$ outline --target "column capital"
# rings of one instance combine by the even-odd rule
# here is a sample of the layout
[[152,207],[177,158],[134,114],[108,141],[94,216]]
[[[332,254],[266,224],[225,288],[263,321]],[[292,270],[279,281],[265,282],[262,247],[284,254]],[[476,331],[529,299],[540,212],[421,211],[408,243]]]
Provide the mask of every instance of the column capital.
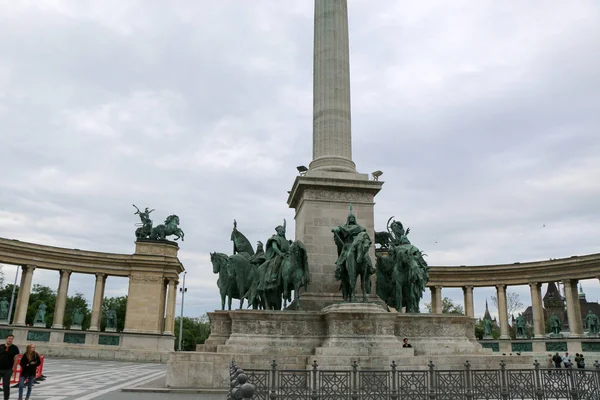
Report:
[[101,278],[106,279],[107,275],[106,273],[95,273],[95,275],[97,279]]
[[61,276],[64,275],[70,276],[70,274],[74,271],[67,269],[62,269],[59,271]]
[[36,268],[36,266],[34,265],[21,265],[23,272],[27,272],[29,271],[33,272]]
[[507,286],[506,284],[499,284],[495,285],[498,290],[506,290]]
[[527,284],[531,287],[541,287],[542,283],[538,282],[530,282]]
[[467,286],[463,286],[463,290],[473,290],[474,288],[474,286],[470,285],[465,285]]

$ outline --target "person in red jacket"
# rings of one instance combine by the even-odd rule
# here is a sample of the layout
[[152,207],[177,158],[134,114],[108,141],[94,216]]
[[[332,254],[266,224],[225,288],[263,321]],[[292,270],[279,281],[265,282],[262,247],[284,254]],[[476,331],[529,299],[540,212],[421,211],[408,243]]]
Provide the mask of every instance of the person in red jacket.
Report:
[[20,363],[22,370],[19,383],[19,400],[23,400],[23,388],[26,379],[27,381],[27,390],[26,399],[29,399],[31,394],[33,383],[35,379],[36,370],[40,363],[40,359],[39,355],[35,350],[35,344],[29,344],[26,348],[26,352],[22,356]]

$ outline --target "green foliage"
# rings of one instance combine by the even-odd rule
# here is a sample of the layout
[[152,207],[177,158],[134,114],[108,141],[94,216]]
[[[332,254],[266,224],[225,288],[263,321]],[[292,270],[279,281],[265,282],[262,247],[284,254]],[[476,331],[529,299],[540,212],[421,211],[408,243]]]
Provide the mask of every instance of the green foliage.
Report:
[[[182,346],[184,351],[195,351],[196,347],[196,344],[203,344],[210,334],[210,323],[207,315],[205,313],[201,318],[195,318],[183,317],[183,325]],[[180,317],[177,317],[175,321],[175,350],[178,347],[179,335]]]
[[[464,310],[462,305],[456,304],[449,298],[448,297],[444,297],[442,301],[442,314],[463,314],[464,316]],[[432,313],[432,307],[431,303],[425,303],[425,305],[429,313]]]
[[72,315],[75,309],[79,307],[84,315],[84,317],[81,328],[85,330],[89,328],[91,321],[91,314],[88,303],[83,294],[77,291],[74,296],[68,296],[67,299],[65,309],[64,320],[63,324],[68,330],[72,324]]
[[104,298],[102,306],[102,313],[101,330],[105,330],[107,322],[106,317],[107,313],[110,309],[114,309],[116,311],[117,319],[117,331],[121,332],[124,328],[125,317],[126,313],[127,303],[127,296],[121,296],[119,297],[114,297]]
[[[484,326],[483,319],[479,318],[481,319],[478,319],[475,325],[475,335],[478,340],[482,340],[484,335]],[[500,328],[496,321],[492,320],[492,337],[495,341],[496,340],[500,337]]]
[[26,317],[26,324],[32,325],[38,309],[41,303],[44,302],[47,308],[46,309],[45,319],[46,327],[50,327],[52,324],[56,299],[56,293],[49,287],[39,284],[34,284],[30,294]]
[[[7,285],[1,288],[0,289],[0,299],[2,298],[6,298],[10,305],[10,300],[12,295],[13,287],[16,285],[11,284],[7,284]],[[11,323],[14,317],[16,305],[16,300],[18,297],[19,288],[20,287],[16,286],[14,298],[14,303],[12,307],[11,319]]]

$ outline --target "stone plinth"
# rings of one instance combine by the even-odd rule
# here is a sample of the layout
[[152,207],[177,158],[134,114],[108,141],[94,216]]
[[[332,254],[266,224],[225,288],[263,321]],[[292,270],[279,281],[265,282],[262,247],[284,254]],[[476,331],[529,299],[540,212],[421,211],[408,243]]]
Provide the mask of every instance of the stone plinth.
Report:
[[168,241],[160,241],[139,239],[135,243],[136,245],[135,254],[144,255],[159,255],[169,257],[177,257],[179,248],[178,244],[176,242]]
[[[351,203],[358,223],[365,228],[373,241],[374,229],[374,196],[380,191],[383,181],[369,181],[366,174],[321,171],[307,171],[307,176],[297,176],[288,199],[289,206],[295,209],[295,238],[305,244],[308,256],[311,284],[301,296],[300,302],[302,310],[319,310],[328,305],[342,301],[339,284],[334,277],[335,263],[337,259],[337,248],[334,242],[332,228],[346,223]],[[380,301],[376,296],[371,295],[370,301]],[[370,254],[375,265],[374,249]],[[372,275],[373,291],[375,287],[375,279]],[[361,285],[357,283],[357,294]]]
[[[490,349],[483,349],[474,336],[474,319],[460,315],[404,314],[386,312],[380,305],[370,303],[332,304],[320,311],[267,311],[251,310],[219,311],[208,314],[211,321],[211,335],[203,346],[198,346],[198,352],[173,352],[168,363],[166,385],[172,387],[219,389],[227,387],[228,381],[227,370],[232,357],[245,369],[268,369],[271,362],[275,358],[280,369],[309,369],[315,360],[322,369],[350,370],[353,361],[357,361],[361,368],[386,369],[395,360],[399,369],[425,369],[430,359],[441,369],[461,368],[468,359],[475,368],[497,368],[502,356],[492,354]],[[532,357],[519,357],[507,362],[511,367],[531,368]],[[401,342],[404,337],[408,338],[413,348],[403,348]]]

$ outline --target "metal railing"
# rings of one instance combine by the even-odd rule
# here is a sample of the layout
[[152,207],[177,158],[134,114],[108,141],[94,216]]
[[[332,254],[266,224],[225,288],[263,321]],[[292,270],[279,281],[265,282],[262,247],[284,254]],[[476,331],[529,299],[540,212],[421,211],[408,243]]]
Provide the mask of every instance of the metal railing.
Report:
[[248,400],[252,399],[255,394],[255,388],[251,383],[247,382],[248,380],[247,376],[244,372],[242,368],[237,365],[233,359],[232,359],[230,367],[230,389],[228,393],[227,400]]
[[270,369],[246,369],[244,373],[246,381],[256,389],[250,399],[261,400],[389,400],[454,400],[463,399],[467,400],[492,399],[503,400],[524,399],[541,400],[557,399],[580,400],[600,400],[600,363],[596,361],[593,369],[557,369],[541,368],[536,359],[532,369],[507,369],[504,361],[500,362],[499,369],[473,369],[468,360],[462,370],[436,370],[431,360],[425,370],[399,370],[393,361],[390,369],[384,370],[361,369],[355,361],[349,370],[320,370],[315,360],[310,370],[282,370],[277,368],[277,364],[274,359]]

